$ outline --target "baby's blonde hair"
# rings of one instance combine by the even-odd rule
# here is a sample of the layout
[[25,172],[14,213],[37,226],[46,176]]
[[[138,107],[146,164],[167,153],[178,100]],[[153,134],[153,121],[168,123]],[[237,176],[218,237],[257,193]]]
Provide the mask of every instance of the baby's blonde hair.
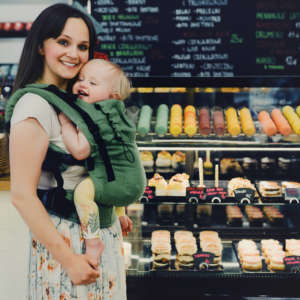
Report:
[[131,90],[131,83],[130,81],[124,72],[119,65],[113,62],[102,59],[92,59],[101,63],[106,66],[111,68],[110,71],[112,72],[113,80],[113,89],[112,93],[117,95],[118,96],[120,100],[124,100],[130,96]]

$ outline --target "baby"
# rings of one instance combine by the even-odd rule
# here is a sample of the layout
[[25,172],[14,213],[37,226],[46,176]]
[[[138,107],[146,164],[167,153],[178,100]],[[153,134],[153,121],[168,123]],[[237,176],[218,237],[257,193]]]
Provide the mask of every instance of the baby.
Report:
[[[101,59],[94,59],[86,63],[81,70],[78,78],[73,87],[73,93],[77,95],[81,100],[91,104],[108,99],[112,99],[125,100],[130,94],[130,90],[131,86],[129,81],[122,69],[117,65],[111,62]],[[80,220],[86,247],[86,255],[89,255],[96,266],[104,249],[104,246],[100,236],[100,226],[98,206],[94,201],[94,186],[92,181],[89,177],[84,180],[76,187],[74,195],[74,200],[77,212]],[[80,130],[74,126],[72,122],[61,112],[59,116],[64,144],[73,157],[79,160],[85,159],[90,155],[91,149],[89,142]],[[115,207],[116,212],[119,217],[123,235],[127,235],[132,229],[132,222],[129,217],[125,215],[125,207]]]

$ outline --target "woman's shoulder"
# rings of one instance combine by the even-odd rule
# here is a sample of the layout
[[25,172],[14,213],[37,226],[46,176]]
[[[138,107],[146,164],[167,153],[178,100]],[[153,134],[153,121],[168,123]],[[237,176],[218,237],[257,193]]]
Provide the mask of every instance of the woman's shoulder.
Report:
[[53,107],[41,96],[37,94],[29,92],[27,93],[26,93],[22,96],[21,96],[16,105],[16,107],[19,106],[31,107],[32,106],[36,108],[36,109],[41,108],[47,110],[48,110]]
[[57,115],[54,109],[44,98],[39,95],[32,93],[26,93],[19,99],[14,108],[13,114],[11,120],[11,124],[15,124],[28,118],[34,118],[39,121],[39,122],[46,130],[49,134],[54,123],[57,118]]

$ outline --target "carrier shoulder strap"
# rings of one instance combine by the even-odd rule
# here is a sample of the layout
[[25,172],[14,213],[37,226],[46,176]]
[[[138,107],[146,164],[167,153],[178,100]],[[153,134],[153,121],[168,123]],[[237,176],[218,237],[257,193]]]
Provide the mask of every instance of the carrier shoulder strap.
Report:
[[88,171],[93,171],[96,157],[100,154],[104,163],[107,175],[107,180],[111,181],[115,180],[115,177],[106,146],[101,136],[98,125],[94,122],[87,111],[89,110],[89,105],[85,105],[84,109],[76,104],[78,100],[76,95],[67,93],[53,85],[35,84],[31,84],[17,91],[12,95],[7,104],[5,116],[6,126],[7,131],[9,132],[10,126],[10,121],[14,107],[19,99],[26,93],[32,93],[40,95],[42,97],[57,110],[61,111],[73,122],[81,129],[91,146],[91,153],[89,157],[86,161]]

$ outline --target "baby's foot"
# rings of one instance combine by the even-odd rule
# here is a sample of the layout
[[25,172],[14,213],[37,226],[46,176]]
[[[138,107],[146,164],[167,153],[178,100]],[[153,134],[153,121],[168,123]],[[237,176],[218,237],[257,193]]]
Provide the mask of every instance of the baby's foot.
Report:
[[100,238],[96,238],[92,239],[87,239],[85,240],[86,250],[86,255],[88,255],[92,262],[95,267],[98,266],[100,258],[103,252],[104,248],[104,244]]

